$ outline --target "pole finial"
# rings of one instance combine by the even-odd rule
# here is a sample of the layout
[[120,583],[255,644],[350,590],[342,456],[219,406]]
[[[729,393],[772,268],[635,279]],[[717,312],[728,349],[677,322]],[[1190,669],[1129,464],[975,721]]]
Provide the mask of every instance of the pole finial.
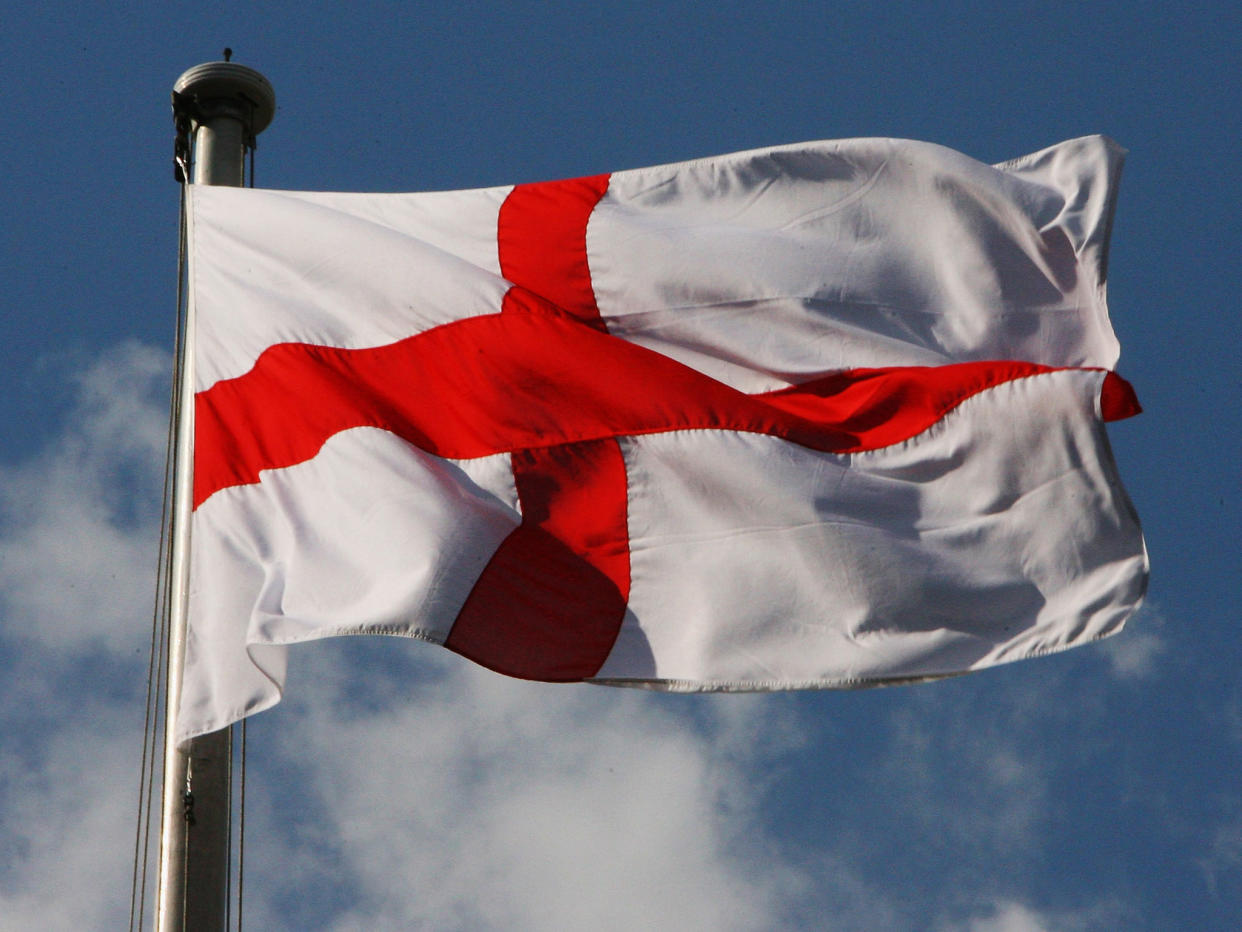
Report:
[[245,66],[229,61],[233,50],[225,48],[225,61],[209,62],[195,66],[180,76],[174,84],[174,108],[187,109],[191,118],[198,121],[220,115],[230,116],[242,122],[249,136],[256,136],[269,125],[275,115],[276,99],[271,85],[261,73]]

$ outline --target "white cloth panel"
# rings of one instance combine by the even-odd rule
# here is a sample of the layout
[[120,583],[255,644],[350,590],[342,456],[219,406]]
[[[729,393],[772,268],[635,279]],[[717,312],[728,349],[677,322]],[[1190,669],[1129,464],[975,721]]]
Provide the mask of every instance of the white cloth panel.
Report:
[[632,586],[627,617],[616,646],[598,677],[661,680],[661,688],[757,689],[841,685],[949,674],[1061,649],[1116,632],[1143,597],[1147,558],[1137,518],[1120,485],[1096,409],[1102,372],[1060,371],[1003,384],[969,399],[932,428],[901,444],[855,455],[821,454],[768,436],[716,431],[663,433],[624,440],[629,481]]
[[288,341],[353,348],[385,345],[453,320],[497,312],[508,284],[500,277],[496,233],[498,211],[510,187],[425,194],[336,194],[190,186],[191,288],[197,317],[196,390],[245,373],[267,346]]
[[811,143],[615,173],[588,226],[588,255],[598,304],[611,333],[665,353],[745,392],[767,391],[840,369],[1015,358],[1055,366],[1115,366],[1119,349],[1107,315],[1103,257],[1123,150],[1102,136],[1073,140],[998,168],[940,146],[907,140],[869,139]]
[[195,511],[189,611],[194,622],[187,651],[179,736],[209,731],[278,702],[285,678],[284,645],[339,634],[386,633],[442,642],[479,573],[505,536],[521,521],[509,458],[504,454],[464,461],[437,458],[380,429],[358,428],[333,436],[312,461],[264,474],[262,483],[221,490]]

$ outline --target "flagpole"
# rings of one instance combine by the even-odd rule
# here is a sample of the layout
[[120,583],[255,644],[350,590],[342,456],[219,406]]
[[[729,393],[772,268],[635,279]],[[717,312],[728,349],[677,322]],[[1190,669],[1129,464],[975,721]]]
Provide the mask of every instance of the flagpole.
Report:
[[[171,610],[165,720],[165,749],[158,898],[156,914],[156,932],[212,932],[226,928],[228,909],[232,764],[232,736],[229,728],[193,739],[184,750],[175,743],[185,649],[192,491],[193,409],[193,299],[189,300],[177,376],[179,386],[172,525]],[[275,94],[263,74],[227,60],[231,53],[226,49],[226,60],[202,64],[185,71],[173,86],[173,108],[178,127],[191,137],[178,142],[178,179],[196,184],[242,186],[245,176],[245,153],[275,114]],[[192,167],[191,179],[184,175]]]

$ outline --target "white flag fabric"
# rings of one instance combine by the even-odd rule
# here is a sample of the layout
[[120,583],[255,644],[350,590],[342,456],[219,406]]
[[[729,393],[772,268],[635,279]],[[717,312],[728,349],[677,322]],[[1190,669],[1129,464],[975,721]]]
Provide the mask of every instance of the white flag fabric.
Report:
[[994,167],[932,144],[878,138],[793,145],[567,181],[426,194],[304,193],[212,187],[190,188],[191,293],[195,322],[195,468],[189,625],[177,739],[216,729],[280,700],[287,644],[331,635],[377,633],[427,639],[510,676],[695,691],[851,687],[942,677],[1070,647],[1118,632],[1145,592],[1147,561],[1138,521],[1117,477],[1103,423],[1139,410],[1129,387],[1113,371],[1119,352],[1105,306],[1105,255],[1122,150],[1105,138],[1088,136]]

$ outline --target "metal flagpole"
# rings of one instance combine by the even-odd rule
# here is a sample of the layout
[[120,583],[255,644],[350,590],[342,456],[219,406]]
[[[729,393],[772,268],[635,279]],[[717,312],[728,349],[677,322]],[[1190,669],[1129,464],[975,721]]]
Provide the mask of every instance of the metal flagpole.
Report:
[[[213,932],[226,929],[228,903],[231,806],[231,728],[194,739],[184,751],[174,742],[184,660],[192,486],[193,396],[193,298],[187,308],[178,372],[178,408],[172,526],[171,611],[165,720],[165,749],[158,898],[156,917],[156,932]],[[191,164],[194,184],[241,186],[244,180],[244,155],[256,136],[271,122],[275,111],[275,93],[263,74],[227,60],[198,65],[183,73],[173,87],[173,109],[179,127],[192,137],[178,143],[178,176],[180,181]]]

